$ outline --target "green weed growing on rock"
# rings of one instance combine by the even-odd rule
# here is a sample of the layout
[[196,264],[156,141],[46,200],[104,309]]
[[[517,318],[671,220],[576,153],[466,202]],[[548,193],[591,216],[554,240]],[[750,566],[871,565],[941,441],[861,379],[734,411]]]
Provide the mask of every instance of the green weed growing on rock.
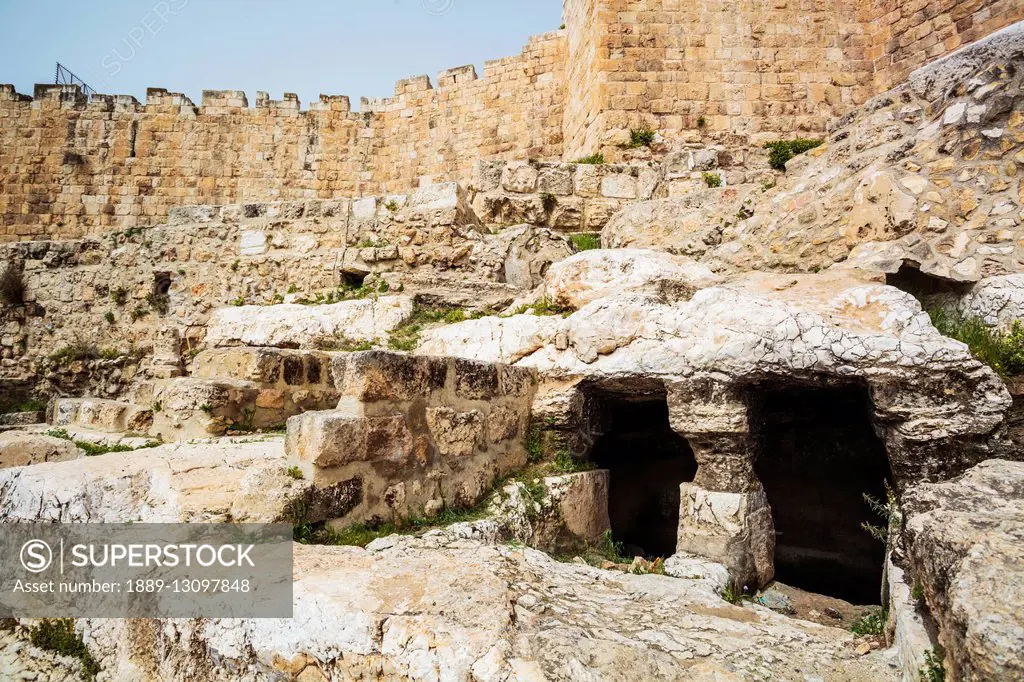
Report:
[[795,156],[820,146],[825,141],[821,140],[799,138],[789,140],[780,140],[766,143],[764,146],[768,151],[769,163],[772,168],[778,170],[785,171],[787,162]]
[[1006,377],[1024,374],[1024,323],[1016,319],[1008,332],[1002,332],[987,325],[983,319],[973,316],[965,316],[956,311],[940,307],[928,310],[933,324],[940,333],[966,344],[975,358],[988,365],[999,374]]
[[100,665],[88,650],[81,636],[75,630],[73,619],[44,619],[32,627],[29,632],[30,641],[34,646],[60,655],[74,658],[79,660],[81,664],[81,676],[83,680],[91,681],[95,679],[100,670]]

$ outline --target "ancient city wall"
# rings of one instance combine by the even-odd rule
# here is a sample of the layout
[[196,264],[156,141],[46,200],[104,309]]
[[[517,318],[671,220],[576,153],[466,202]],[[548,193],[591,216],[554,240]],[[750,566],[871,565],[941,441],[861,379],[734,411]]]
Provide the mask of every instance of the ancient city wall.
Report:
[[[843,2],[802,2],[798,0],[682,3],[671,0],[566,0],[566,16],[573,19],[586,16],[591,22],[569,24],[570,59],[597,62],[588,66],[572,63],[568,70],[592,81],[569,86],[588,95],[579,105],[590,115],[566,116],[567,155],[580,154],[629,142],[629,129],[648,126],[669,137],[736,134],[745,137],[759,133],[787,134],[821,131],[829,118],[867,99],[871,94],[871,65],[866,54],[868,36],[855,7]],[[581,127],[588,124],[598,129],[581,132]]]
[[964,45],[971,43],[1024,18],[1024,5],[1016,0],[915,0],[911,2],[892,0],[875,0],[870,8],[869,25],[872,29],[870,54],[873,63],[875,92],[882,92],[896,85],[907,77],[911,71]]
[[901,80],[910,70],[1023,17],[1024,8],[1012,0],[919,0],[909,3],[869,0],[853,4],[832,0],[748,0],[734,5],[715,0],[693,4],[669,0],[564,0],[565,30],[532,37],[521,54],[487,63],[481,78],[470,65],[442,72],[434,85],[426,75],[400,81],[392,98],[362,101],[362,112],[352,112],[347,96],[323,96],[305,112],[293,94],[278,102],[259,92],[252,108],[242,91],[206,91],[199,107],[182,95],[151,89],[144,106],[130,96],[98,95],[88,102],[74,86],[38,86],[33,99],[0,85],[0,241],[77,238],[110,230],[160,224],[173,206],[339,198],[408,191],[437,181],[469,181],[475,159],[570,161],[599,150],[616,162],[632,128],[651,127],[670,141],[742,147],[771,138],[820,134],[829,120]]
[[363,112],[351,112],[348,97],[324,97],[306,112],[293,94],[275,102],[261,92],[252,109],[242,91],[206,91],[198,108],[186,96],[150,89],[145,106],[128,96],[96,96],[90,103],[72,86],[40,86],[32,99],[0,85],[0,240],[71,238],[162,222],[172,206],[361,196],[408,189],[442,179],[469,179],[473,162],[482,155],[501,158],[560,157],[562,108],[564,100],[564,40],[556,33],[534,37],[521,55],[487,63],[481,79],[470,66],[443,72],[434,87],[426,76],[400,81],[392,98],[363,101]]

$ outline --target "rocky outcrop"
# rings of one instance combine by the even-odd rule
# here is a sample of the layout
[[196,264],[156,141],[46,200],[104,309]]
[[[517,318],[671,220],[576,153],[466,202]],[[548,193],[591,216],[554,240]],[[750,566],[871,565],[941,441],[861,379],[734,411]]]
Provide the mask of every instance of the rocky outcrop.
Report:
[[[649,239],[651,247],[694,252],[715,271],[767,270],[816,271],[836,264],[895,274],[906,262],[927,274],[954,282],[975,282],[982,278],[1019,272],[1023,255],[1020,243],[1024,194],[1020,171],[1024,163],[1024,100],[1021,96],[1024,73],[1020,68],[1024,30],[1019,23],[968,46],[916,71],[909,82],[879,96],[831,124],[823,145],[791,160],[776,186],[753,189],[742,211],[707,201],[668,223],[682,229]],[[720,243],[706,250],[693,239],[721,226]],[[630,207],[607,227],[630,223],[628,212],[644,210]]]
[[413,303],[411,298],[403,296],[386,296],[347,301],[325,305],[302,305],[248,306],[221,308],[213,311],[207,329],[206,342],[209,347],[244,345],[262,347],[300,348],[321,337],[366,341],[375,341],[386,337],[387,332],[399,326],[412,314]]
[[[310,483],[286,477],[282,439],[264,439],[259,441],[239,442],[225,441],[167,445],[156,448],[63,462],[0,470],[0,522],[138,523],[224,522],[230,519],[268,522],[285,519],[288,499],[303,496]],[[292,491],[290,495],[275,495],[272,488],[264,488],[259,495],[252,495],[246,480],[261,477],[264,470],[276,470],[279,490]]]
[[[723,231],[752,212],[750,201],[743,201],[751,190],[750,185],[717,189],[706,189],[681,198],[664,199],[632,204],[613,216],[601,233],[602,245],[606,248],[635,248],[654,249],[698,259],[721,242]],[[719,220],[708,219],[713,215],[722,216]]]
[[389,538],[368,549],[295,547],[295,617],[288,620],[79,621],[84,637],[105,672],[113,679],[189,679],[200,669],[207,680],[333,679],[538,680],[584,680],[686,679],[696,682],[809,678],[877,682],[896,679],[896,672],[880,654],[858,655],[850,632],[789,619],[759,606],[736,607],[723,602],[704,581],[611,573],[583,565],[558,563],[534,550],[487,545],[473,529],[456,527],[419,538]]
[[955,480],[937,484],[924,484],[909,490],[901,502],[906,525],[903,534],[910,570],[922,589],[925,602],[939,625],[939,640],[945,648],[951,679],[989,681],[1024,678],[1024,489],[1024,464],[990,459]]

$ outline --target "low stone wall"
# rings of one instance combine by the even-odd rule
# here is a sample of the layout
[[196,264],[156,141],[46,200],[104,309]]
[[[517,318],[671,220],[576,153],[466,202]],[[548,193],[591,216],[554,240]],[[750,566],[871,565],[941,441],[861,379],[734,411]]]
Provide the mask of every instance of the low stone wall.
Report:
[[341,397],[336,410],[306,413],[289,419],[286,450],[290,461],[319,487],[347,485],[360,492],[360,502],[339,524],[435,515],[446,507],[469,507],[480,501],[499,478],[526,465],[527,455],[523,444],[536,382],[534,372],[505,365],[444,358],[414,357],[378,352],[333,355],[330,370]]
[[167,441],[174,441],[223,435],[226,431],[248,431],[281,428],[290,416],[309,410],[324,410],[335,406],[340,396],[331,373],[332,354],[313,351],[295,351],[272,348],[228,348],[205,351],[194,358],[191,376],[158,381],[153,390],[153,425],[150,433]]
[[664,195],[664,172],[660,164],[649,162],[627,165],[560,163],[545,163],[533,161],[480,161],[475,164],[469,190],[473,209],[483,224],[506,225],[525,223],[548,226],[566,232],[599,231],[616,211],[631,202]]

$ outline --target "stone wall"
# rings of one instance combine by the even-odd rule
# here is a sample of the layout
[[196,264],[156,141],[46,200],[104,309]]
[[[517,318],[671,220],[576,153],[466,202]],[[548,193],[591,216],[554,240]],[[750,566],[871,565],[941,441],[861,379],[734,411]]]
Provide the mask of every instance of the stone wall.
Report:
[[435,516],[443,508],[468,508],[478,503],[500,478],[526,465],[527,455],[523,444],[537,380],[532,370],[456,359],[373,352],[333,355],[328,373],[342,396],[335,410],[305,413],[288,420],[286,451],[291,462],[302,469],[305,477],[321,488],[345,487],[359,491],[359,504],[339,522],[388,521],[411,517]]
[[912,3],[893,0],[874,0],[870,10],[873,17],[870,55],[873,63],[875,92],[884,92],[904,80],[913,70],[962,46],[976,41],[998,30],[1024,18],[1024,5],[1014,0],[916,0]]
[[561,153],[561,111],[564,100],[564,40],[558,32],[533,37],[522,54],[486,63],[483,79],[469,66],[441,72],[436,88],[425,75],[398,82],[394,97],[363,101],[363,112],[351,112],[348,97],[324,96],[305,112],[294,94],[276,102],[260,92],[252,109],[243,91],[206,91],[198,108],[185,96],[151,88],[144,106],[129,96],[96,95],[89,102],[75,86],[37,86],[34,99],[16,93],[11,85],[0,88],[0,241],[81,237],[109,228],[126,228],[159,223],[173,206],[330,198],[410,190],[430,181],[468,179],[473,161],[480,156],[557,158]]
[[[569,27],[570,59],[594,61],[589,65],[571,64],[568,71],[586,82],[570,84],[570,91],[582,95],[573,118],[566,114],[566,159],[603,149],[607,155],[629,140],[629,129],[647,126],[669,137],[745,137],[768,131],[777,136],[822,131],[829,118],[865,101],[871,94],[871,66],[866,53],[868,36],[856,9],[844,2],[809,2],[680,3],[669,0],[567,0],[566,17],[588,19],[588,24]],[[589,125],[598,130],[582,130]]]
[[600,231],[614,213],[630,203],[664,196],[668,190],[664,182],[665,173],[662,164],[651,163],[590,165],[586,164],[529,162],[481,161],[476,164],[469,189],[473,210],[482,223],[488,225],[510,225],[524,223],[543,225],[565,232]]
[[1018,2],[995,0],[899,3],[869,0],[853,5],[833,0],[761,0],[733,5],[714,2],[685,6],[671,0],[565,0],[565,29],[532,37],[521,54],[487,63],[480,79],[471,65],[441,72],[435,87],[426,75],[399,81],[393,97],[362,101],[362,112],[352,112],[347,96],[324,96],[304,112],[295,94],[276,101],[259,92],[253,109],[242,91],[205,91],[199,107],[183,95],[149,89],[145,106],[125,95],[95,95],[89,102],[75,86],[39,85],[32,99],[0,84],[0,241],[83,237],[111,228],[122,229],[159,224],[172,206],[356,197],[411,189],[438,181],[468,181],[475,159],[568,161],[601,150],[609,161],[621,161],[631,128],[651,127],[666,139],[739,148],[771,138],[823,133],[827,122],[903,78],[910,70],[1024,16]]

